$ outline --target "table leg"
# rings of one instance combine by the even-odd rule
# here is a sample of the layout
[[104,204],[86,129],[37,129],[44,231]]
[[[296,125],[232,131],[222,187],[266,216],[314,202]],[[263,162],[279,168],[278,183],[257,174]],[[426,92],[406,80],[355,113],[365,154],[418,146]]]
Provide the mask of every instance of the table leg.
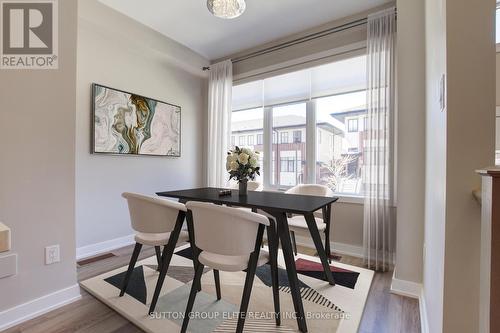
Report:
[[324,272],[328,281],[330,285],[335,285],[335,280],[334,282],[333,276],[331,272],[327,256],[324,249],[314,216],[312,213],[303,214],[307,223],[309,230],[317,251],[319,257],[320,257]]
[[275,315],[276,325],[280,327],[281,323],[279,290],[278,265],[278,261],[277,261],[279,242],[276,232],[276,228],[275,223],[273,219],[269,219],[270,221],[270,226],[267,227],[267,235],[269,251],[270,260],[271,274],[273,293],[273,298],[275,310]]
[[274,215],[277,221],[278,235],[281,242],[284,259],[285,261],[288,278],[297,319],[298,327],[301,332],[307,332],[307,328],[304,310],[301,296],[299,286],[295,262],[291,243],[286,213],[279,213]]

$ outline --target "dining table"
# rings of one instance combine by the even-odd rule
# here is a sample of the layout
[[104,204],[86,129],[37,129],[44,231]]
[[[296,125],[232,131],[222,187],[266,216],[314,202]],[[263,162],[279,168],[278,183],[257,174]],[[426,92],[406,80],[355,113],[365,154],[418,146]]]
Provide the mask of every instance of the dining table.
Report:
[[[232,190],[230,195],[221,195],[222,188],[204,187],[171,191],[157,192],[158,196],[177,199],[183,203],[190,201],[208,202],[220,205],[249,208],[255,211],[262,211],[269,215],[271,223],[275,223],[276,237],[268,237],[268,244],[271,257],[276,256],[280,242],[284,260],[298,327],[301,332],[307,332],[307,323],[302,301],[288,223],[289,214],[304,215],[309,231],[322,265],[327,282],[333,286],[335,282],[329,264],[329,232],[331,205],[339,199],[335,197],[288,194],[274,191],[250,191],[245,195],[240,195],[238,190]],[[327,240],[324,248],[314,215],[318,210],[322,211],[328,227],[326,232]],[[194,239],[192,214],[185,214],[190,239]],[[178,224],[182,224],[183,216],[178,218]]]

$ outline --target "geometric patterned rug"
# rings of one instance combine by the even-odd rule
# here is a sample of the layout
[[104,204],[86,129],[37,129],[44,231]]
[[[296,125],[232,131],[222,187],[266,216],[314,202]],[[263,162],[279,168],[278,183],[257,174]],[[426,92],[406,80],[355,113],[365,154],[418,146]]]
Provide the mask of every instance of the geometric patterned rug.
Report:
[[[137,262],[126,293],[123,297],[118,297],[119,291],[127,266],[111,271],[81,282],[83,288],[146,332],[155,333],[180,331],[194,272],[192,261],[189,257],[189,244],[176,249],[171,262],[154,315],[147,314],[158,276],[156,269],[156,256]],[[373,276],[373,271],[353,266],[337,263],[331,269],[337,284],[331,287],[323,278],[319,258],[299,254],[296,259],[300,288],[309,332],[334,333],[353,332],[357,331]],[[220,272],[222,300],[217,302],[212,270],[207,267],[202,276],[202,291],[198,293],[193,310],[193,316],[190,320],[188,331],[194,333],[213,333],[234,332],[245,278],[245,272]],[[249,333],[272,332],[298,332],[284,262],[280,251],[278,260],[279,268],[280,299],[282,323],[280,327],[275,326],[272,290],[270,280],[270,267],[265,265],[258,268],[255,277],[244,331]]]

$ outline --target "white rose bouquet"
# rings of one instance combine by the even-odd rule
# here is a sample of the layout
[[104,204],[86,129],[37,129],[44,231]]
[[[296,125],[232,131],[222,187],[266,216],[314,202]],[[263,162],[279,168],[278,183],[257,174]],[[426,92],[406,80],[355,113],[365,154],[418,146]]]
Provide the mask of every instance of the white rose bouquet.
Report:
[[244,148],[234,147],[236,148],[228,152],[226,164],[226,168],[230,176],[229,180],[234,179],[240,183],[241,182],[255,179],[256,175],[260,175],[260,168],[258,165],[258,158],[259,152],[253,150],[249,148]]

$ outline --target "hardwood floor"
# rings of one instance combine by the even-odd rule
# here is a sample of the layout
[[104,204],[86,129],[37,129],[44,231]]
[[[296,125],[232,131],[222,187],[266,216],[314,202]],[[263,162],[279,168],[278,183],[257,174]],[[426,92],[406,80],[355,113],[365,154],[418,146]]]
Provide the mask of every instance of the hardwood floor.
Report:
[[[82,289],[82,299],[73,303],[9,329],[1,333],[65,333],[69,332],[88,333],[127,333],[144,332],[114,311],[99,301]],[[392,272],[375,274],[359,331],[361,333],[420,333],[419,305],[417,300],[396,295],[390,293],[390,285],[392,277]],[[133,246],[129,246],[112,252],[115,256],[77,267],[78,279],[80,281],[128,264]],[[357,266],[362,266],[362,259],[342,255],[340,262]],[[154,255],[154,248],[146,248],[141,252],[140,259]],[[299,247],[299,252],[311,255],[315,253],[310,249]]]

